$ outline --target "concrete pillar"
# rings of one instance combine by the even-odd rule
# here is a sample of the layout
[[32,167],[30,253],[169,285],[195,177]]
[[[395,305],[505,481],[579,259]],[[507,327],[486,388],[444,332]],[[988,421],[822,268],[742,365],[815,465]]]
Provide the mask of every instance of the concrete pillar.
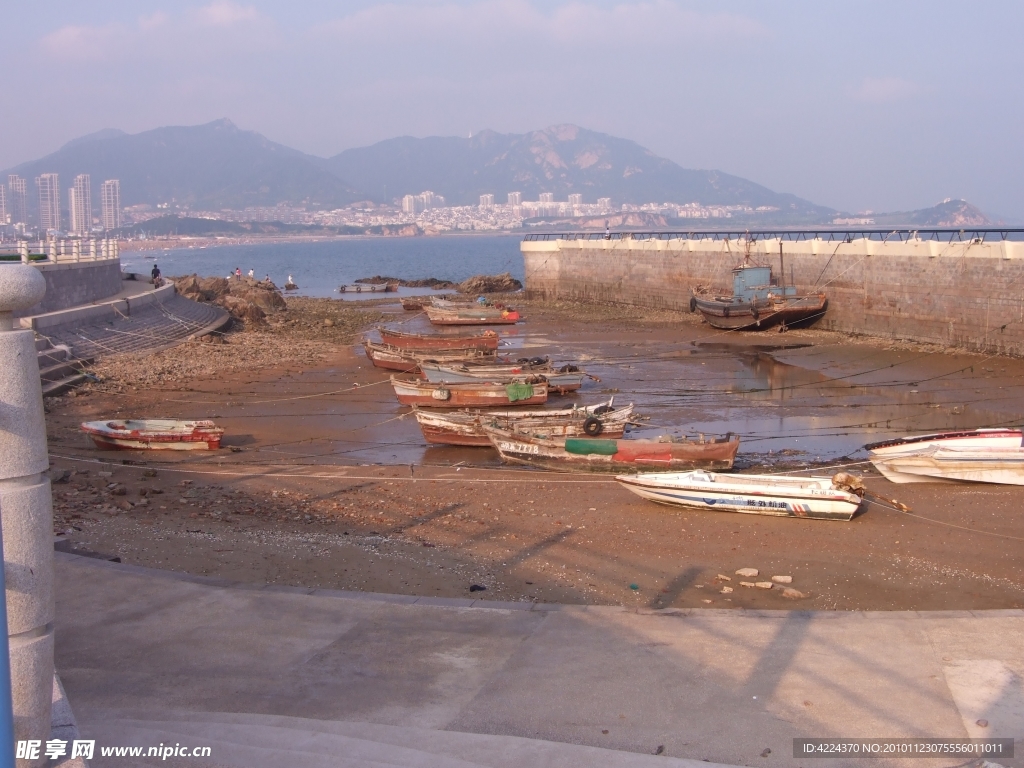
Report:
[[[45,280],[35,267],[23,265],[10,265],[0,268],[0,509],[10,653],[15,740],[48,740],[50,732],[53,673],[53,624],[54,620],[52,502],[49,480],[44,476],[48,462],[43,406],[34,336],[32,330],[13,330],[12,311],[30,308],[45,295]],[[46,764],[45,756],[36,765]]]
[[72,246],[73,260],[80,263],[82,254],[81,241],[76,239],[72,242]]
[[22,264],[30,264],[29,253],[29,248],[27,240],[19,240],[19,251]]

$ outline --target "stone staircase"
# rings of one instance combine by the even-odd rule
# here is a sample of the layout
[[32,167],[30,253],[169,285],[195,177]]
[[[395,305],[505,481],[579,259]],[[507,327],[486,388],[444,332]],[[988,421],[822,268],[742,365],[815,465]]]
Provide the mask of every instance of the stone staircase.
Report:
[[254,714],[177,712],[146,717],[145,713],[95,713],[79,722],[84,738],[97,740],[97,751],[91,766],[124,765],[124,758],[100,757],[100,746],[141,746],[174,745],[210,747],[210,757],[166,758],[134,758],[134,765],[201,768],[398,768],[518,768],[522,766],[616,768],[716,768],[714,763],[512,736],[470,733],[415,727]]
[[43,396],[58,395],[87,380],[88,376],[83,369],[92,362],[91,358],[77,358],[67,344],[53,344],[49,338],[37,335],[36,346]]

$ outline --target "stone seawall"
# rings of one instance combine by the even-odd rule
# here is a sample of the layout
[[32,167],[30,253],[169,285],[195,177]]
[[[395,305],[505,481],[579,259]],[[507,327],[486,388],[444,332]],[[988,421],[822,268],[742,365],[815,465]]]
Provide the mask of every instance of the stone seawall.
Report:
[[[927,342],[985,352],[1024,356],[1024,243],[1001,241],[978,243],[919,240],[883,242],[864,239],[841,243],[817,239],[782,243],[787,284],[795,284],[800,292],[825,292],[829,298],[828,311],[816,327],[852,333]],[[769,264],[777,275],[780,268],[779,239],[767,239],[748,244],[745,240],[677,239],[623,239],[601,240],[543,240],[522,242],[527,292],[534,297],[587,299],[688,310],[691,290],[712,289],[717,293],[731,293],[731,269],[749,259],[750,263]]]
[[15,318],[52,312],[108,298],[119,293],[122,287],[121,267],[119,257],[105,260],[62,263],[38,262],[33,264],[42,274],[46,282],[46,294],[42,301],[29,309],[13,313]]

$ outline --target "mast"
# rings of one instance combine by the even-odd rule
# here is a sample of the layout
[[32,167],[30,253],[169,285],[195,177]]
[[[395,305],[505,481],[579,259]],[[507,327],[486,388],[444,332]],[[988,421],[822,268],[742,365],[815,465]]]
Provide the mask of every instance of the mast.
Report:
[[782,297],[784,300],[786,295],[785,286],[785,270],[783,250],[783,243],[780,236],[779,250],[780,260],[781,281]]

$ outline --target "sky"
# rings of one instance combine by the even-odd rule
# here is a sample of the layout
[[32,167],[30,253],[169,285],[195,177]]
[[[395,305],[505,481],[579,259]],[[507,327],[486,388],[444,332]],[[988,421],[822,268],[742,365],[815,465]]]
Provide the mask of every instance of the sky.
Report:
[[1024,46],[1019,44],[1024,2],[751,0],[747,2],[456,0],[393,2],[111,0],[28,2],[4,1],[5,44],[4,113],[0,123],[0,169],[45,155],[70,139],[108,127],[133,133],[166,125],[195,125],[224,117],[281,143],[322,157],[396,136],[467,135],[485,128],[515,134],[567,122],[633,140],[685,167],[725,171],[845,212],[928,208],[946,197],[962,198],[1009,222],[1024,222]]

